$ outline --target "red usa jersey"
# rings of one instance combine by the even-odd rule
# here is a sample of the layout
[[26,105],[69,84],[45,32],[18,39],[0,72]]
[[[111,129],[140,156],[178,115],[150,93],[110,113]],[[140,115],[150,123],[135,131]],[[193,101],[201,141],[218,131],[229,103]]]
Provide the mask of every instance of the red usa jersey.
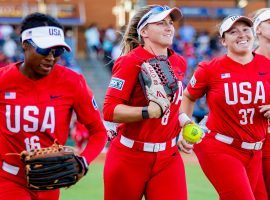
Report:
[[[183,58],[172,51],[171,50],[168,59],[175,74],[179,80],[179,90],[175,95],[172,103],[169,112],[160,119],[148,119],[136,122],[125,124],[121,124],[118,128],[118,133],[122,134],[134,140],[150,142],[163,142],[173,138],[180,132],[180,127],[178,118],[179,108],[183,95],[183,88],[181,80],[182,80],[186,70],[186,63]],[[140,67],[143,62],[155,56],[139,46],[126,55],[117,60],[113,68],[112,78],[110,82],[106,96],[113,98],[120,99],[122,103],[131,106],[143,107],[148,105],[148,101],[145,97],[143,90],[138,77],[141,70]]]
[[56,138],[60,144],[65,144],[68,134],[70,121],[73,109],[76,113],[79,121],[84,124],[89,124],[93,123],[97,120],[101,120],[93,95],[82,76],[60,65],[55,65],[51,73],[47,76],[39,80],[32,80],[23,75],[18,68],[20,62],[0,69],[0,140],[1,170],[8,165],[16,166],[15,169],[20,169],[13,171],[14,175],[0,170],[2,176],[9,176],[14,180],[23,181],[24,169],[18,155],[7,155],[10,153],[19,153],[24,150],[28,151],[32,149],[51,146]]
[[259,110],[260,110],[259,106],[269,104],[270,100],[269,96],[270,94],[270,61],[264,57],[256,54],[254,54],[254,58],[250,63],[243,65],[234,61],[227,56],[220,57],[209,62],[200,63],[189,83],[187,89],[191,96],[196,99],[201,97],[206,93],[207,101],[209,108],[209,114],[207,126],[211,131],[216,132],[246,141],[251,142],[259,141],[265,138],[267,130],[267,120]]

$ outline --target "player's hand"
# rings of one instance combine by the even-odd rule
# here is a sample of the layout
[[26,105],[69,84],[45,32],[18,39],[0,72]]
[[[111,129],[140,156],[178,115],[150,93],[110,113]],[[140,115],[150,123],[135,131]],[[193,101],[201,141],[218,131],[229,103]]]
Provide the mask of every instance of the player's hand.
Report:
[[267,118],[268,119],[270,119],[270,105],[268,104],[269,105],[265,105],[259,106],[260,110],[259,109],[260,113],[263,113],[263,116]]
[[184,152],[184,153],[191,154],[193,151],[194,145],[189,143],[184,139],[183,138],[182,134],[180,134],[179,139],[177,145],[178,145],[178,149]]
[[160,118],[161,114],[162,116],[162,111],[160,106],[156,103],[152,101],[150,101],[149,104],[148,108],[149,118]]

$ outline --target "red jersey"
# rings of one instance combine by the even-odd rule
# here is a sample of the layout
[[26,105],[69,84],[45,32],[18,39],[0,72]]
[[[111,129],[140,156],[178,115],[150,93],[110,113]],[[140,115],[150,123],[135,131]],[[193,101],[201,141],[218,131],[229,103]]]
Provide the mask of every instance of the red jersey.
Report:
[[[68,137],[70,121],[73,109],[77,115],[78,120],[82,123],[87,125],[91,124],[96,130],[104,130],[104,136],[105,132],[104,127],[95,127],[98,121],[102,122],[92,93],[88,87],[83,76],[76,73],[67,68],[56,64],[49,75],[39,80],[32,80],[25,76],[20,72],[18,67],[21,63],[17,63],[0,69],[0,136],[0,148],[1,162],[7,163],[19,169],[19,171],[13,175],[2,170],[5,166],[1,166],[0,172],[0,176],[4,176],[16,181],[23,183],[24,175],[24,169],[19,157],[14,155],[6,155],[9,153],[19,153],[24,150],[28,151],[32,149],[51,146],[56,138],[60,144],[65,144]],[[89,163],[89,157],[85,156]]]
[[[186,70],[186,62],[182,57],[170,50],[170,55],[168,59],[175,74],[179,80],[179,90],[175,95],[172,103],[170,107],[170,111],[160,119],[146,119],[141,121],[130,123],[124,123],[119,125],[117,130],[118,134],[122,134],[127,137],[138,141],[147,142],[163,142],[173,138],[180,133],[180,127],[178,118],[180,105],[183,95],[183,88],[181,80],[182,80]],[[143,47],[139,46],[126,55],[119,58],[114,65],[112,73],[112,78],[107,91],[105,99],[105,104],[104,109],[106,109],[106,104],[115,103],[115,102],[131,106],[139,107],[148,106],[148,101],[145,96],[138,77],[141,70],[140,67],[143,62],[151,58],[155,57],[154,55],[144,49]],[[104,118],[109,118],[105,113]]]
[[263,157],[270,157],[270,134],[268,131],[266,138],[263,148]]
[[204,62],[200,63],[189,83],[187,89],[191,96],[195,99],[199,98],[206,94],[207,101],[209,108],[209,114],[207,124],[207,126],[211,131],[216,132],[242,140],[242,141],[253,142],[259,141],[265,138],[267,130],[267,120],[260,111],[259,105],[265,105],[270,103],[270,66],[270,61],[265,58],[265,57],[255,54],[251,62],[244,65],[236,62],[227,56],[220,57],[209,62]]

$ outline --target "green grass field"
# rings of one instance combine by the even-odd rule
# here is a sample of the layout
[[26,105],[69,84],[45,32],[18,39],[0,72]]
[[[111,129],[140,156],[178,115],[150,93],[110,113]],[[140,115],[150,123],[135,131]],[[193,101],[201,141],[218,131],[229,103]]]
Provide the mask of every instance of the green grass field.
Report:
[[[103,170],[103,164],[95,162],[91,165],[90,170],[86,177],[83,178],[80,182],[68,189],[63,189],[61,192],[61,200],[103,200],[103,180],[102,176]],[[215,191],[212,186],[206,178],[199,166],[197,162],[185,162],[189,200],[214,200],[219,199]]]

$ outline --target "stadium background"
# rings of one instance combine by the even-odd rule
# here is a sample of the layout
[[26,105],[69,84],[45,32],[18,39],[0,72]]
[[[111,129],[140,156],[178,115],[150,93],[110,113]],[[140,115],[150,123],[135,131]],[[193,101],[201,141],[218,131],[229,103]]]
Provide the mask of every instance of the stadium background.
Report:
[[[185,23],[192,25],[199,31],[205,30],[214,35],[216,29],[215,27],[221,18],[229,14],[233,14],[238,13],[247,15],[251,13],[256,9],[269,6],[269,0],[221,0],[217,1],[213,0],[13,0],[12,2],[9,0],[0,0],[0,24],[8,23],[11,24],[19,24],[21,17],[32,11],[38,10],[49,13],[60,18],[62,23],[66,26],[71,27],[75,33],[75,38],[77,42],[77,55],[81,57],[85,56],[85,43],[78,39],[83,37],[83,35],[87,27],[92,23],[98,24],[99,28],[105,28],[112,25],[113,27],[118,28],[126,24],[130,17],[138,7],[147,4],[157,4],[173,6],[184,8],[185,19]],[[177,27],[181,26],[181,23],[176,25]]]
[[[71,40],[74,54],[71,55],[67,54],[63,60],[67,59],[69,61],[62,61],[69,67],[84,74],[96,97],[100,110],[102,110],[102,103],[107,86],[110,79],[111,59],[109,61],[102,45],[95,56],[90,56],[87,47],[87,42],[85,34],[90,24],[96,23],[98,30],[104,34],[105,30],[111,27],[116,31],[120,31],[122,26],[124,26],[137,8],[145,4],[159,4],[180,7],[185,16],[184,21],[176,25],[176,30],[180,30],[183,26],[188,25],[193,27],[198,35],[194,41],[190,42],[184,42],[180,39],[175,41],[174,46],[179,52],[185,56],[189,64],[189,68],[187,76],[187,81],[199,61],[204,59],[208,59],[223,51],[219,46],[214,53],[210,43],[210,38],[215,38],[216,34],[216,25],[224,16],[235,13],[247,15],[251,15],[254,10],[265,7],[269,7],[270,0],[198,0],[196,1],[188,0],[105,0],[18,0],[0,0],[0,66],[12,61],[22,58],[16,54],[16,58],[10,58],[4,62],[1,60],[4,54],[4,44],[8,40],[1,35],[1,28],[7,26],[13,27],[14,31],[12,38],[19,43],[19,36],[16,31],[22,17],[31,12],[36,11],[46,12],[57,17],[72,34],[69,38]],[[102,171],[106,148],[104,151],[95,161],[90,168],[90,173],[76,185],[68,189],[63,189],[61,195],[62,200],[86,199],[91,200],[99,200],[103,199],[103,194]],[[218,198],[216,193],[211,185],[206,179],[199,166],[196,157],[193,155],[183,155],[186,167],[189,196],[189,200],[213,200]],[[204,40],[209,42],[207,48],[200,48]],[[205,102],[200,102],[198,108],[203,107]],[[74,145],[74,142],[70,139],[67,144]],[[71,133],[75,130],[71,125]],[[177,44],[181,44],[179,48]],[[103,37],[101,41],[104,42]]]

